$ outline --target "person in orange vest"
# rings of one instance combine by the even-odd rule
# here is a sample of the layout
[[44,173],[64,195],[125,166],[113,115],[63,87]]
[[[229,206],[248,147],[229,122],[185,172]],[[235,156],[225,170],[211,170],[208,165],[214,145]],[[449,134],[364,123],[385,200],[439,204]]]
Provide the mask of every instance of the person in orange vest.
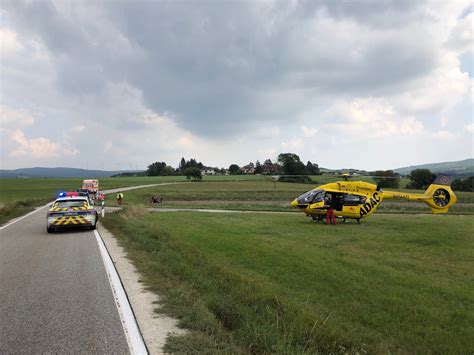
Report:
[[336,225],[336,221],[334,213],[334,208],[332,199],[330,195],[326,195],[325,199],[326,217],[326,224],[332,224]]

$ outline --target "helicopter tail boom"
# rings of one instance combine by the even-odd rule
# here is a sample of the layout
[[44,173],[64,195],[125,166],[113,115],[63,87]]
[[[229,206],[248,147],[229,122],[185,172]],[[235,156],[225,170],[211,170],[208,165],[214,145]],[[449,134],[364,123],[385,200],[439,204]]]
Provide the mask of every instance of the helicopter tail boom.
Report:
[[449,209],[457,200],[457,198],[451,187],[452,178],[444,174],[439,174],[433,182],[423,194],[417,194],[401,192],[384,191],[384,199],[396,198],[400,198],[414,201],[418,201],[426,203],[434,214],[440,214],[447,213]]

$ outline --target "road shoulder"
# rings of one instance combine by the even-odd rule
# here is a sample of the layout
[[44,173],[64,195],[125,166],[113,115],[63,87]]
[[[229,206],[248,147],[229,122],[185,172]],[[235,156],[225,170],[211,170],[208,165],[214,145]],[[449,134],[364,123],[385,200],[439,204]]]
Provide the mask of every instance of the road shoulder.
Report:
[[116,239],[106,228],[99,224],[98,230],[105,244],[122,282],[126,292],[144,340],[150,354],[163,354],[166,340],[169,335],[179,334],[183,334],[185,331],[177,327],[177,320],[154,312],[159,302],[159,296],[146,289],[140,281],[141,277],[126,255],[126,253],[123,248],[119,246]]

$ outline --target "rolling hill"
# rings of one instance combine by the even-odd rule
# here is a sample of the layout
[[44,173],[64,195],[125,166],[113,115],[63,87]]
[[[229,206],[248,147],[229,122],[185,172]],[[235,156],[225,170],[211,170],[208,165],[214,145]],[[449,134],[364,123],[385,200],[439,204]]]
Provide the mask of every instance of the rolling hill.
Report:
[[36,167],[32,168],[24,168],[12,170],[0,170],[0,178],[95,178],[108,177],[119,174],[141,172],[136,170],[105,171],[99,170],[91,170],[63,167],[49,168],[43,167]]
[[470,176],[474,175],[474,158],[464,160],[451,162],[446,162],[429,164],[425,164],[394,169],[393,170],[398,173],[404,175],[408,175],[412,170],[419,169],[429,169],[434,173],[445,172],[459,177],[463,177]]

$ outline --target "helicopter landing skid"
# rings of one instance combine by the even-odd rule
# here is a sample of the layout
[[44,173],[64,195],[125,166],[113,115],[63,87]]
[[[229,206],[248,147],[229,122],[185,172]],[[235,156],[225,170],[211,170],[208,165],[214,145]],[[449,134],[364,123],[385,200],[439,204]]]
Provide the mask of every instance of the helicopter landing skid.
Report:
[[[357,223],[360,225],[360,218],[356,218]],[[345,223],[347,218],[344,217],[343,219],[343,223]]]

